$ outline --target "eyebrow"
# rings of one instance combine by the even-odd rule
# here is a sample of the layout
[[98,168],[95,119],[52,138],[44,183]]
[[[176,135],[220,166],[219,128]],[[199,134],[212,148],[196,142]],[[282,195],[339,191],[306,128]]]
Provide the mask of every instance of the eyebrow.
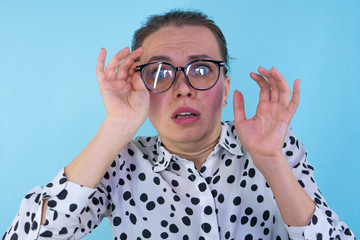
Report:
[[[158,62],[156,61],[163,62],[171,62],[171,58],[167,56],[161,55],[155,55],[157,56],[152,56],[148,61],[148,63],[153,62]],[[199,55],[190,55],[188,58],[189,61],[197,60],[202,59],[213,59],[213,58],[206,54],[201,54]]]
[[158,62],[156,61],[161,62],[159,61],[164,62],[170,62],[171,60],[169,57],[161,55],[156,55],[158,56],[152,56],[148,61],[148,63],[153,62]]

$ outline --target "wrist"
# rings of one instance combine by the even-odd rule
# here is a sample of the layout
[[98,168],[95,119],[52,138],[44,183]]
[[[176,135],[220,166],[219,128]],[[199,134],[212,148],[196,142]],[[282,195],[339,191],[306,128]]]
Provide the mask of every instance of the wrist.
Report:
[[294,175],[285,155],[275,158],[271,157],[263,160],[260,170],[266,180],[267,183],[270,187],[273,193],[283,219],[285,224],[293,226],[304,226],[308,224],[314,212],[315,204],[298,182]]
[[69,181],[88,187],[93,188],[96,186],[104,175],[118,154],[132,139],[136,133],[137,129],[131,121],[120,118],[106,118],[98,131],[94,137],[86,147],[65,169],[65,173]]
[[133,138],[138,130],[142,124],[135,121],[129,120],[128,118],[118,117],[114,117],[106,116],[106,117],[101,126],[101,128],[105,130],[105,129],[109,131],[109,134],[113,133],[114,134],[118,136],[120,134],[123,136],[128,136],[131,138]]
[[251,156],[255,165],[268,181],[274,176],[278,175],[284,169],[289,167],[287,160],[283,153],[281,151],[281,153],[270,155],[261,155],[253,154],[253,155],[250,153]]

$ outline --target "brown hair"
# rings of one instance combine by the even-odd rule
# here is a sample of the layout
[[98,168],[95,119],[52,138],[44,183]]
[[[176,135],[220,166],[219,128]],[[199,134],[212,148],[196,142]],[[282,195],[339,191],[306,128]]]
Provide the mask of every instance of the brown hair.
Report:
[[220,28],[216,25],[214,21],[208,18],[208,16],[203,13],[196,11],[192,11],[174,10],[161,15],[153,15],[149,17],[144,25],[134,33],[132,44],[132,51],[142,46],[143,43],[146,38],[157,31],[162,27],[171,26],[179,27],[184,26],[200,26],[207,27],[213,33],[216,38],[219,47],[220,53],[225,63],[225,74],[227,73],[229,59],[226,40]]

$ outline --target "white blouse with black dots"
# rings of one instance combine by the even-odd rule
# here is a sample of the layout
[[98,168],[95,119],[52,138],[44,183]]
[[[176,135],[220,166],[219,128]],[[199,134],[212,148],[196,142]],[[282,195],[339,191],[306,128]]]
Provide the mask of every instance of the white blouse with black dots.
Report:
[[[356,239],[345,223],[341,222],[333,211],[329,209],[313,178],[313,167],[307,162],[305,149],[289,129],[283,149],[294,174],[300,184],[315,202],[316,209],[310,223],[304,227],[292,227],[284,224],[272,192],[263,176],[255,166],[249,154],[239,143],[233,122],[222,123],[222,131],[219,142],[208,157],[199,172],[192,162],[171,154],[164,147],[158,137],[139,137],[132,141],[116,158],[96,189],[86,188],[66,180],[63,170],[45,187],[36,187],[27,194],[21,204],[20,210],[3,239],[79,239],[92,231],[104,217],[108,217],[112,227],[114,240],[135,239],[197,239],[215,240],[223,239]],[[40,226],[42,200],[49,198],[46,215],[46,224]]]

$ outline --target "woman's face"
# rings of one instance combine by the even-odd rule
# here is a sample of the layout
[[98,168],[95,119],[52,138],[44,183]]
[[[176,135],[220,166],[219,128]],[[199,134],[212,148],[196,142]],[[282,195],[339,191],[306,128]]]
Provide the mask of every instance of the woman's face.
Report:
[[[177,72],[175,83],[168,91],[161,93],[150,93],[150,107],[148,116],[152,124],[157,130],[160,137],[165,146],[169,145],[176,146],[180,144],[185,144],[194,146],[209,143],[215,141],[219,136],[221,129],[221,112],[227,98],[230,85],[230,78],[225,76],[222,68],[220,68],[220,76],[218,81],[214,87],[206,91],[199,91],[194,89],[188,84],[182,71]],[[205,27],[197,26],[169,27],[162,28],[145,39],[143,45],[144,53],[141,57],[141,62],[144,63],[159,61],[167,62],[176,67],[185,66],[193,60],[202,59],[223,60],[220,53],[217,40],[211,31]]]

